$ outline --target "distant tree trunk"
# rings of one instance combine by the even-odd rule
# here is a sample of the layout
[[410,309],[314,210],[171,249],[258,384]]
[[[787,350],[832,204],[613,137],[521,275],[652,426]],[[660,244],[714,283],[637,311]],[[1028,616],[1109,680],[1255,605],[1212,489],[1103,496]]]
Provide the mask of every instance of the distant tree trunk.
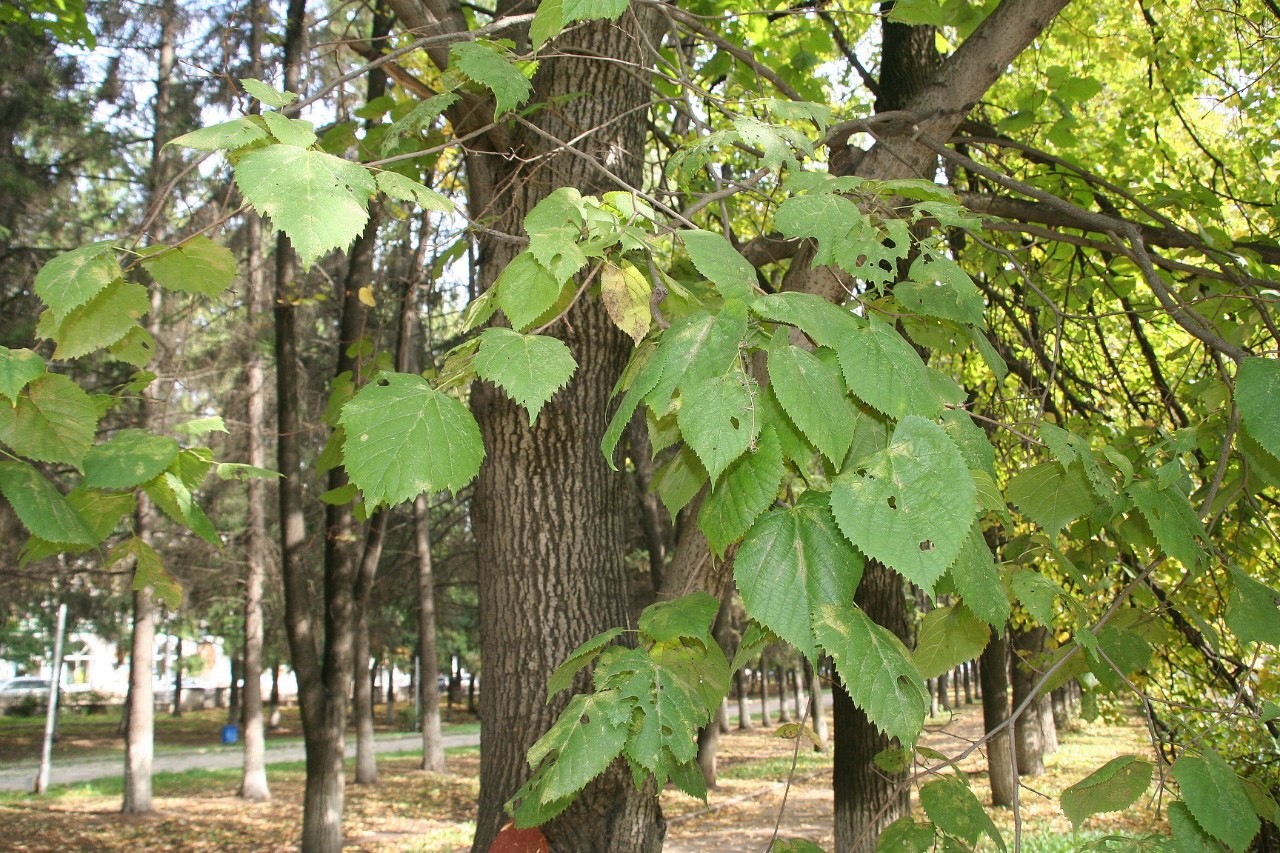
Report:
[[950,680],[950,672],[943,672],[937,678],[935,683],[938,705],[941,711],[948,711],[952,708],[948,694]]
[[418,650],[422,663],[419,689],[422,703],[422,756],[421,769],[438,773],[445,772],[446,762],[442,741],[439,688],[436,675],[438,668],[433,570],[430,535],[430,510],[427,495],[419,495],[414,502],[415,539],[417,554],[418,578],[417,592],[419,645]]
[[964,704],[968,705],[973,702],[973,696],[971,686],[973,666],[973,662],[971,661],[961,665],[961,672],[963,684],[964,698]]
[[716,722],[721,734],[728,734],[731,730],[729,709],[727,694],[720,704],[716,716]]
[[357,618],[353,658],[354,662],[353,713],[356,732],[356,770],[354,780],[355,784],[374,784],[377,780],[377,768],[376,747],[374,739],[374,692],[372,680],[376,668],[371,668],[367,617],[362,607]]
[[385,721],[387,726],[394,730],[396,723],[396,698],[395,679],[396,671],[394,661],[388,657],[388,663],[386,668],[385,711]]
[[[152,811],[152,763],[154,747],[154,706],[153,679],[155,618],[151,587],[134,590],[134,616],[130,657],[130,703],[125,739],[125,766],[123,782],[122,813],[141,814]],[[163,223],[168,197],[163,188],[171,171],[164,147],[170,136],[171,89],[178,25],[176,0],[163,0],[158,10],[160,30],[158,44],[151,152],[147,181],[148,214],[157,223]],[[158,513],[148,497],[139,492],[135,517],[135,534],[142,543],[153,547]],[[153,287],[147,323],[148,330],[158,341],[161,321],[161,293]],[[157,419],[148,404],[143,402],[142,421],[145,427],[157,427]]]
[[1038,626],[1028,629],[1016,629],[1011,632],[1013,654],[1011,667],[1012,697],[1014,708],[1026,707],[1015,723],[1015,747],[1019,774],[1023,776],[1034,776],[1043,774],[1045,770],[1043,758],[1043,725],[1040,718],[1041,704],[1037,701],[1027,701],[1032,695],[1037,675],[1027,664],[1027,659],[1042,652],[1046,631],[1044,627]]
[[241,686],[242,676],[242,661],[239,655],[232,653],[229,657],[230,684],[228,690],[228,707],[227,720],[228,724],[240,724],[243,710]]
[[279,661],[274,661],[271,668],[271,686],[269,702],[269,709],[267,723],[268,728],[272,730],[278,729],[281,725],[280,665]]
[[[263,598],[270,552],[267,516],[267,484],[262,478],[250,477],[246,484],[246,522],[247,528],[244,615],[243,770],[239,795],[248,802],[268,801],[271,796],[265,768],[265,729],[261,685],[264,632]],[[267,468],[267,368],[261,346],[264,322],[269,316],[263,252],[263,226],[260,217],[249,216],[246,223],[247,267],[246,320],[249,336],[245,381],[246,389],[248,464],[257,468]],[[262,74],[263,29],[269,12],[266,0],[250,0],[250,44],[251,76],[260,79]],[[278,674],[278,665],[273,672],[273,692]],[[239,696],[237,687],[233,682],[232,693]]]
[[175,651],[174,678],[173,683],[174,687],[171,716],[180,717],[182,713],[182,705],[181,700],[183,685],[183,650],[184,644],[182,635],[178,634],[175,638]]
[[961,667],[953,670],[951,675],[954,699],[952,707],[957,708],[961,707],[961,683],[963,679],[963,664]]
[[788,697],[787,670],[784,666],[780,666],[775,669],[778,675],[778,703],[779,707],[778,722],[783,723],[791,722],[792,718],[787,703]]
[[761,708],[761,725],[766,728],[772,727],[772,717],[769,710],[769,664],[766,650],[761,653],[759,661],[759,673]]
[[[697,759],[708,788],[715,788],[717,784],[717,753],[721,728],[718,718],[714,718],[699,731]],[[713,637],[727,656],[732,652],[730,645],[732,641],[732,594],[728,591],[722,596],[720,605],[712,627]]]
[[153,755],[154,705],[152,674],[154,639],[154,617],[150,588],[135,590],[133,597],[134,618],[131,637],[129,697],[125,744],[125,760],[122,813],[127,814],[145,814],[152,810],[151,768]]
[[[826,744],[830,743],[825,702],[825,698],[822,687],[820,673],[813,663],[806,659],[804,666],[805,679],[809,700],[809,706],[810,724],[821,743]],[[815,744],[815,752],[820,750]]]
[[[1007,632],[993,637],[982,654],[980,670],[981,675],[984,730],[989,734],[1002,726],[1009,717],[1009,642]],[[1015,800],[1017,781],[1013,760],[1012,737],[1007,727],[990,737],[987,744],[988,770],[993,806],[1012,806]]]
[[1037,698],[1036,703],[1039,707],[1038,711],[1041,725],[1041,734],[1042,750],[1044,755],[1052,755],[1058,751],[1058,741],[1055,717],[1051,696],[1046,693]]
[[636,491],[640,512],[641,527],[644,535],[648,557],[652,587],[655,594],[661,589],[673,527],[668,516],[657,495],[650,487],[655,474],[655,466],[646,423],[643,412],[638,412],[629,425],[629,438],[631,447]]
[[753,724],[751,717],[750,707],[749,686],[745,675],[740,668],[734,675],[735,686],[739,719],[739,729],[746,730],[752,728]]
[[[902,776],[887,776],[873,765],[873,757],[894,743],[870,722],[863,711],[855,706],[838,678],[834,686],[834,743],[833,776],[836,850],[840,853],[868,853],[875,850],[877,838],[882,828],[908,812],[910,789],[901,784]],[[910,647],[911,633],[901,577],[877,561],[868,560],[854,600],[875,622],[891,631]]]
[[792,688],[794,703],[794,719],[801,720],[804,716],[802,695],[802,683],[799,671],[794,667],[789,667],[786,673],[786,676],[790,683]]

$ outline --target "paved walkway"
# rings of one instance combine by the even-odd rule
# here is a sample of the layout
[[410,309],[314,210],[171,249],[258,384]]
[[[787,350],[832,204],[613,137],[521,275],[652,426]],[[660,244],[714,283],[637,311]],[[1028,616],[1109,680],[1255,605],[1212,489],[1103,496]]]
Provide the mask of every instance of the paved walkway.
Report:
[[[234,745],[157,753],[153,761],[153,772],[184,772],[189,770],[239,768],[243,767],[243,745]],[[123,755],[70,763],[55,760],[51,769],[50,785],[65,785],[123,776]],[[38,767],[36,763],[29,765],[0,764],[0,790],[32,790]],[[376,741],[377,753],[413,752],[421,749],[422,741],[420,733],[378,737]],[[305,757],[303,743],[299,741],[266,748],[265,758],[267,765],[302,761]],[[480,734],[474,733],[447,735],[443,738],[445,748],[478,745]],[[354,737],[347,737],[346,756],[355,756]]]

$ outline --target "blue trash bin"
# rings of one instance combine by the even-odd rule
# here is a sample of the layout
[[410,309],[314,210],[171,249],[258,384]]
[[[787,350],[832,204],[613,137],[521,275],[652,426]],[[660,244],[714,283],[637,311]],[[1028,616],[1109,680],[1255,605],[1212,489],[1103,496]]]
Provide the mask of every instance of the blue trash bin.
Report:
[[221,728],[221,743],[224,745],[232,745],[237,743],[239,738],[239,727],[235,724],[227,724]]

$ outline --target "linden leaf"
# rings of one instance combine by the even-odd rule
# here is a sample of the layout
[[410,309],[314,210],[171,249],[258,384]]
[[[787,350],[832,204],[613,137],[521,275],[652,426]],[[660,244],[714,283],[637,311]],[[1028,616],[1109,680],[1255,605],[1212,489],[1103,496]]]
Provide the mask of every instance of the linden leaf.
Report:
[[502,388],[529,413],[531,426],[535,423],[542,407],[559,389],[564,387],[577,369],[577,364],[567,346],[560,340],[545,336],[524,335],[501,327],[492,327],[480,335],[480,345],[473,362],[478,375]]
[[440,490],[458,491],[476,476],[485,453],[477,423],[465,406],[447,394],[433,390],[421,376],[383,372],[343,406],[340,421],[347,434],[343,448],[346,471],[372,505],[402,503],[422,493]]
[[376,192],[376,182],[365,167],[326,153],[296,146],[278,144],[247,151],[235,164],[235,181],[241,192],[259,214],[269,217],[273,225],[285,233],[297,252],[304,270],[328,251],[349,245],[363,230],[368,217],[367,208],[369,198]]

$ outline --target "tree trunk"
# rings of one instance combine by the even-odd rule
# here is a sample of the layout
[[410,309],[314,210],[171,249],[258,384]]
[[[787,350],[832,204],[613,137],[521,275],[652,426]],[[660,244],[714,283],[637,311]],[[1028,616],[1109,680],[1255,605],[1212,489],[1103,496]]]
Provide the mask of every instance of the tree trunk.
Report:
[[759,661],[759,674],[761,709],[761,726],[767,728],[772,727],[772,717],[769,711],[769,689],[768,684],[769,678],[767,650],[761,653]]
[[1039,707],[1039,716],[1041,724],[1041,734],[1042,750],[1044,755],[1052,755],[1058,751],[1058,741],[1056,724],[1051,696],[1046,693],[1037,698],[1036,703]]
[[385,722],[389,729],[395,730],[396,725],[396,698],[395,679],[396,671],[394,661],[389,658],[386,670],[385,705]]
[[418,586],[417,590],[419,645],[418,650],[421,661],[420,693],[422,706],[422,756],[421,769],[442,774],[446,767],[442,738],[439,689],[436,675],[438,671],[434,595],[433,567],[431,554],[429,501],[426,495],[419,495],[414,503],[415,538],[418,564]]
[[802,686],[801,677],[798,670],[794,667],[790,667],[786,672],[786,676],[790,683],[792,688],[794,703],[794,717],[798,721],[804,718],[804,702],[802,698]]
[[374,698],[373,677],[377,667],[371,668],[367,616],[362,607],[357,618],[353,659],[353,713],[356,732],[356,770],[354,780],[355,784],[374,784],[377,780],[377,761],[374,737]]
[[[580,367],[573,379],[541,412],[536,425],[506,395],[483,382],[473,386],[471,400],[488,454],[475,486],[472,507],[478,550],[482,658],[487,689],[481,695],[481,790],[474,853],[486,853],[505,816],[501,806],[531,773],[523,757],[529,747],[555,720],[569,696],[545,703],[546,679],[575,646],[607,628],[628,623],[625,553],[633,502],[625,475],[611,471],[598,449],[609,418],[611,388],[631,355],[631,342],[613,326],[600,302],[582,299],[564,320],[548,330],[568,343]],[[587,161],[604,162],[627,183],[641,183],[649,86],[641,72],[650,63],[639,22],[653,17],[647,9],[633,7],[619,22],[583,24],[564,42],[569,56],[545,58],[535,79],[534,101],[558,103],[535,117],[547,134],[576,141],[572,151],[517,126],[497,157],[474,153],[468,157],[471,216],[495,217],[494,230],[517,235],[524,215],[553,188],[572,185],[585,194],[622,188]],[[543,827],[554,851],[642,853],[660,848],[664,825],[652,789],[636,790],[623,763],[616,763],[560,817]],[[510,242],[479,234],[482,285],[489,286],[518,250]]]
[[750,709],[749,685],[743,671],[739,669],[734,675],[739,720],[738,727],[743,730],[747,730],[753,727]]
[[[804,666],[805,681],[809,699],[809,706],[810,724],[819,741],[824,744],[829,743],[829,735],[824,695],[819,672],[810,661],[806,660]],[[814,751],[820,751],[819,747],[815,744]]]
[[[708,724],[699,732],[697,759],[708,788],[715,788],[717,784],[717,753],[720,734],[722,733],[718,712]],[[731,658],[732,633],[731,629],[732,605],[732,595],[727,591],[723,596],[712,629],[713,636],[723,652]],[[723,701],[720,707],[724,707]]]
[[1046,630],[1043,626],[1038,626],[1028,629],[1014,629],[1010,636],[1013,652],[1011,674],[1013,704],[1016,709],[1026,706],[1015,722],[1015,746],[1019,776],[1033,776],[1043,774],[1045,769],[1043,759],[1043,727],[1040,717],[1040,704],[1038,700],[1027,701],[1032,695],[1037,675],[1027,664],[1027,659],[1042,652]]
[[152,674],[154,639],[154,615],[150,588],[134,591],[133,598],[134,617],[131,638],[129,689],[129,703],[125,742],[125,760],[122,814],[145,814],[152,810],[151,768],[153,755],[154,705]]
[[184,641],[180,634],[175,637],[175,652],[174,675],[174,692],[171,711],[171,716],[180,717],[182,713],[181,697],[183,688],[183,659]]
[[1007,727],[1002,728],[1009,715],[1009,640],[1006,632],[992,638],[982,655],[980,665],[984,730],[991,737],[987,744],[987,755],[993,806],[1012,806],[1016,797],[1017,776],[1013,762],[1012,739]]
[[935,683],[936,687],[937,699],[938,706],[941,711],[950,711],[952,707],[948,693],[950,682],[950,672],[943,672],[937,678]]
[[[877,769],[871,759],[894,743],[870,722],[863,711],[855,706],[838,678],[834,686],[834,729],[833,788],[835,804],[835,848],[838,853],[870,853],[875,850],[877,837],[885,826],[907,813],[911,794],[901,775],[890,776]],[[901,577],[877,561],[868,560],[854,600],[869,617],[898,636],[910,648],[911,632]]]
[[271,686],[267,719],[267,727],[272,730],[279,729],[281,722],[280,667],[279,661],[274,661],[271,668]]
[[[265,767],[265,730],[261,684],[264,635],[263,597],[269,558],[267,510],[267,484],[262,478],[250,477],[246,484],[247,563],[244,598],[243,770],[239,796],[251,802],[267,801],[271,797]],[[267,400],[267,370],[261,347],[264,320],[269,317],[263,253],[263,226],[260,217],[250,216],[246,222],[247,266],[246,320],[250,341],[246,367],[247,420],[248,464],[257,468],[266,468]],[[263,31],[268,12],[266,0],[253,0],[250,4],[250,44],[251,76],[261,79]],[[273,672],[273,679],[278,675],[278,666]],[[236,695],[237,687],[233,682],[232,691]]]

